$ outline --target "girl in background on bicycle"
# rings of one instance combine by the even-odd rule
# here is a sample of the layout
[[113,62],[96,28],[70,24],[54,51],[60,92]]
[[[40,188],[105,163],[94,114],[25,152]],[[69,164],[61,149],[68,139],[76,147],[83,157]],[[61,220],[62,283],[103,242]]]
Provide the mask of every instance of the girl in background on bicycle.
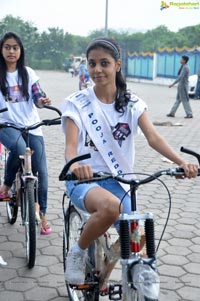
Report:
[[[0,114],[0,123],[9,122],[22,127],[31,125],[40,121],[39,115],[36,107],[42,108],[44,104],[50,104],[51,100],[47,97],[40,87],[39,82],[39,78],[31,68],[25,66],[25,57],[24,48],[21,39],[13,32],[7,32],[0,41],[0,97],[1,107],[6,106],[8,111]],[[41,229],[41,234],[50,234],[52,231],[45,217],[47,206],[48,178],[45,148],[43,135],[40,127],[30,132],[30,146],[33,151],[32,162],[33,172],[34,174],[38,173],[38,197],[40,209]],[[9,195],[9,191],[15,178],[16,173],[20,165],[19,155],[24,154],[25,150],[25,142],[23,136],[20,131],[10,128],[4,128],[0,130],[0,141],[9,151],[9,156],[7,162],[4,183],[4,185],[0,187],[0,197],[4,197]]]
[[81,62],[79,66],[79,90],[81,90],[86,87],[87,87],[87,82],[89,82],[90,78],[87,68],[86,61],[85,57]]
[[[65,158],[67,162],[76,156],[90,152],[92,157],[86,161],[73,163],[70,171],[76,175],[78,179],[83,179],[93,177],[93,172],[106,171],[116,174],[131,173],[133,171],[135,152],[134,139],[141,129],[145,136],[150,146],[162,155],[166,157],[184,169],[186,177],[191,178],[197,176],[197,165],[188,163],[174,151],[160,134],[155,129],[147,114],[147,107],[144,101],[127,90],[127,85],[123,77],[121,70],[122,62],[120,56],[121,55],[119,45],[115,40],[105,37],[93,39],[88,46],[86,53],[89,74],[94,84],[94,86],[73,94],[66,98],[63,104],[63,109],[62,124],[65,134],[66,139],[65,152]],[[66,182],[67,190],[72,202],[81,209],[90,213],[91,215],[84,228],[78,242],[73,246],[66,259],[66,272],[65,277],[68,282],[74,284],[80,284],[84,283],[85,253],[90,243],[106,232],[109,227],[114,223],[118,230],[119,206],[122,198],[125,194],[125,189],[117,181],[110,179],[111,180],[101,181],[97,183],[85,184],[75,186],[73,181]],[[122,204],[121,211],[129,213],[131,210],[130,197],[126,194]]]

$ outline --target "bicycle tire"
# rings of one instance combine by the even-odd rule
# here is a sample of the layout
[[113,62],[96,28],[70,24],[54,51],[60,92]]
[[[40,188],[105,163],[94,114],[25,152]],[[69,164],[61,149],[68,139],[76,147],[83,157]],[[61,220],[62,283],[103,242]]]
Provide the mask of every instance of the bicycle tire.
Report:
[[132,289],[131,296],[131,300],[135,301],[139,301],[139,296],[137,291],[133,291]]
[[[65,214],[64,220],[63,243],[63,261],[64,273],[66,270],[66,266],[65,262],[67,254],[72,247],[74,243],[78,240],[81,234],[85,221],[84,217],[83,217],[73,205],[70,205],[67,210]],[[94,281],[94,275],[93,270],[94,272],[93,266],[88,262],[86,262],[86,270],[85,283],[90,283],[86,289],[86,285],[83,290],[78,287],[72,287],[67,281],[66,284],[69,300],[72,301],[84,300],[87,301],[99,301],[99,293],[97,293],[96,285],[93,285]],[[91,247],[88,248],[91,250]]]
[[147,265],[143,265],[138,263],[132,267],[132,271],[131,272],[132,276],[132,281],[134,285],[135,289],[131,287],[132,291],[129,290],[128,292],[130,295],[128,296],[131,296],[131,300],[137,301],[141,299],[145,301],[158,301],[159,289],[159,277],[157,273],[151,266]]
[[36,237],[37,233],[36,228],[35,207],[35,180],[33,179],[27,179],[21,192],[21,212],[23,224],[25,227],[25,234],[26,254],[27,264],[29,269],[33,268],[35,264],[36,252]]
[[16,188],[15,181],[14,181],[11,188],[11,193],[12,195],[11,200],[6,202],[6,208],[8,221],[10,224],[14,224],[16,222],[18,214],[18,206],[16,196]]
[[128,300],[135,301],[139,301],[139,295],[137,289],[134,289],[131,284],[132,280],[127,278],[127,269],[124,269],[124,275],[122,270],[122,300]]

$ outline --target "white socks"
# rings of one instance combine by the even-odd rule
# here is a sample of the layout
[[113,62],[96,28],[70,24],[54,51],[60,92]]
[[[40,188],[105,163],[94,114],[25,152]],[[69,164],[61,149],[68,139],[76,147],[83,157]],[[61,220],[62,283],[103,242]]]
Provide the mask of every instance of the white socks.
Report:
[[83,255],[85,254],[86,250],[80,248],[80,245],[79,247],[78,242],[77,242],[73,245],[72,250],[72,252],[79,253]]

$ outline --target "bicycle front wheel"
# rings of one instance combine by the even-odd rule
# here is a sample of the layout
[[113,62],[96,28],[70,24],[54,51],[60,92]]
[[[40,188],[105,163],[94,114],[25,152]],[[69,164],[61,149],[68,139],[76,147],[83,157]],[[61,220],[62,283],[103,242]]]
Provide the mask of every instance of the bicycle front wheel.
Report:
[[26,252],[27,264],[29,268],[30,268],[34,267],[35,263],[36,251],[36,237],[37,233],[36,228],[35,207],[35,180],[33,179],[27,179],[22,190],[21,199],[21,209],[23,225],[25,226],[25,234]]
[[150,265],[138,263],[134,266],[133,267],[131,272],[132,276],[132,280],[135,287],[140,296],[142,296],[145,301],[149,301],[153,300],[154,301],[158,301],[159,299],[160,282],[159,277],[157,273]]
[[122,267],[122,300],[133,301],[137,301],[141,300],[139,298],[138,290],[135,288],[133,288],[132,281],[132,280],[129,274],[128,269],[126,264],[123,264]]
[[[65,224],[63,234],[63,260],[64,272],[66,272],[66,266],[65,262],[66,260],[67,254],[70,250],[76,241],[78,241],[82,231],[85,221],[84,217],[83,217],[73,205],[70,205],[65,215],[64,220]],[[96,285],[94,281],[94,269],[91,263],[87,262],[86,264],[85,285],[76,285],[78,286],[70,285],[67,281],[66,283],[69,299],[71,301],[76,301],[80,300],[89,301],[99,301],[99,294],[97,291]]]
[[[63,242],[63,260],[64,274],[66,271],[66,258],[68,253],[74,244],[79,238],[82,230],[83,224],[82,216],[78,212],[73,205],[70,205],[67,210],[64,217],[64,221]],[[66,285],[69,298],[70,301],[76,301],[80,300],[84,300],[84,297],[81,290],[80,291],[76,290],[67,282],[66,281]]]
[[16,182],[14,181],[11,188],[11,193],[12,195],[10,200],[6,202],[6,208],[8,221],[10,224],[14,224],[16,222],[18,213],[18,207],[16,195],[17,195],[16,190]]

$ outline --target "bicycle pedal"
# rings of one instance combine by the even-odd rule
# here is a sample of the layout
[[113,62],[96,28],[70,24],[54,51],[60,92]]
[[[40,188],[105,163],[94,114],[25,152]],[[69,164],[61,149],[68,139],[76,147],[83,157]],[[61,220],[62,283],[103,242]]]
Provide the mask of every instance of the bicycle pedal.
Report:
[[88,284],[82,284],[76,285],[70,284],[70,286],[78,290],[84,290],[85,289],[86,290],[90,288],[91,286]]
[[100,290],[100,296],[109,296],[108,300],[121,300],[122,298],[122,288],[120,284],[108,284],[104,289]]
[[101,289],[99,294],[101,295],[99,296],[107,296],[109,292],[109,286],[107,286],[103,289]]
[[70,287],[76,290],[88,290],[92,288],[95,284],[92,284],[87,283],[83,284],[70,284]]
[[11,200],[11,198],[9,197],[0,197],[0,202],[6,202]]
[[119,284],[112,284],[111,286],[110,284],[109,291],[109,300],[121,300],[122,298],[122,286]]

